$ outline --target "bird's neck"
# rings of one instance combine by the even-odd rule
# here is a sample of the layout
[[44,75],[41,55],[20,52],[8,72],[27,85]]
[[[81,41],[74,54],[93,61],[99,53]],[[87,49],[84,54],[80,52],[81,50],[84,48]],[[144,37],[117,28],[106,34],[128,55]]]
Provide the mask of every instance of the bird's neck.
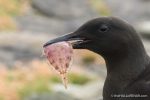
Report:
[[147,55],[143,45],[142,42],[138,42],[138,44],[131,45],[133,44],[131,43],[132,44],[128,46],[127,51],[121,54],[119,52],[118,56],[117,54],[114,54],[111,56],[104,58],[106,62],[107,70],[107,76],[108,78],[113,80],[116,81],[114,80],[121,82],[129,82],[134,79],[138,77],[141,72],[146,68],[146,66],[149,62],[149,57]]

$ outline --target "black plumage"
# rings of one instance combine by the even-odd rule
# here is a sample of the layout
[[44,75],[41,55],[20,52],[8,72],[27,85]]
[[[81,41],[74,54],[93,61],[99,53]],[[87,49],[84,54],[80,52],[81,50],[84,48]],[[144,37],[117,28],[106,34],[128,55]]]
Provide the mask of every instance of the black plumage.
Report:
[[146,52],[142,42],[136,31],[131,25],[124,21],[118,18],[112,17],[101,17],[89,21],[83,25],[78,29],[74,32],[47,42],[44,46],[46,46],[56,42],[62,41],[66,41],[79,40],[77,41],[72,43],[74,49],[87,49],[99,54],[100,55],[105,59],[107,70],[107,75],[104,86],[103,91],[103,100],[150,100],[150,59]]

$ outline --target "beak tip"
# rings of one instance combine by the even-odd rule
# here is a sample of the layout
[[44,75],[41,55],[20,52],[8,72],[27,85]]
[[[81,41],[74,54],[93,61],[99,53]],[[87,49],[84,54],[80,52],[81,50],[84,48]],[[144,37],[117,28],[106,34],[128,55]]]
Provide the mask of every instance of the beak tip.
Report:
[[43,43],[43,48],[44,48],[49,45],[46,43],[44,45]]
[[44,48],[49,45],[53,43],[51,40],[43,44],[43,48]]

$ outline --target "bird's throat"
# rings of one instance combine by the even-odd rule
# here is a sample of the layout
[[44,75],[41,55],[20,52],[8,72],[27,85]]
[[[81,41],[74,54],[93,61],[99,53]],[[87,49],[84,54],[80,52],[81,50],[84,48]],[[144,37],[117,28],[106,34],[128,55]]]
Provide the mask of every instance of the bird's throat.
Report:
[[150,60],[149,57],[146,52],[142,43],[141,46],[137,46],[137,48],[135,45],[133,49],[129,48],[128,52],[125,53],[121,55],[122,54],[118,55],[115,55],[111,57],[105,58],[104,57],[106,64],[107,70],[107,74],[106,83],[108,80],[111,84],[113,82],[116,83],[120,83],[121,87],[122,87],[127,85],[135,79],[144,71]]

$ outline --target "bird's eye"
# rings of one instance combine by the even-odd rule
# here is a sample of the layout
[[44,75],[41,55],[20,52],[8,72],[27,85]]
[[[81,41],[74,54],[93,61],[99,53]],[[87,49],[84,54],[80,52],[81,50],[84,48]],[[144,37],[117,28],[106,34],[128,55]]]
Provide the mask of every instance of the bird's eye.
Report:
[[108,29],[108,26],[104,25],[99,28],[99,32],[104,32],[108,31],[109,27]]

